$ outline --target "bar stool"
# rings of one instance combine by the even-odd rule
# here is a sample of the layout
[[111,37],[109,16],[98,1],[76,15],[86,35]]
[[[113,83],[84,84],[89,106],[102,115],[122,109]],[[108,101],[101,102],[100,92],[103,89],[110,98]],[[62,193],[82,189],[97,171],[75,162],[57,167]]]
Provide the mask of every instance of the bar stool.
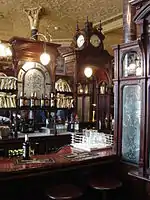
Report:
[[76,200],[83,196],[83,192],[76,186],[71,184],[62,184],[54,186],[53,186],[47,190],[47,196],[49,200]]
[[107,196],[109,191],[115,191],[121,187],[122,186],[122,182],[117,179],[113,177],[108,177],[108,176],[106,177],[94,177],[90,179],[88,185],[93,189],[97,191],[101,191],[102,193],[102,200],[107,200]]

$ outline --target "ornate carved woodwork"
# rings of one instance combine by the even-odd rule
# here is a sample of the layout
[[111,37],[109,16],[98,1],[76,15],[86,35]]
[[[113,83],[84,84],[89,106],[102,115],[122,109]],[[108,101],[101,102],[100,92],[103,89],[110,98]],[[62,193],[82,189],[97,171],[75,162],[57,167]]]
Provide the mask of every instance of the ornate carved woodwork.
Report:
[[140,26],[140,39],[124,44],[119,45],[114,48],[115,60],[115,72],[114,70],[115,77],[114,81],[115,109],[115,132],[117,140],[116,145],[116,149],[121,158],[126,161],[130,163],[136,163],[145,173],[149,167],[149,144],[150,138],[149,134],[150,130],[150,116],[149,112],[150,108],[150,92],[149,88],[150,82],[150,69],[149,62],[150,54],[149,50],[150,46],[150,6],[150,1],[131,1],[132,5],[138,6],[138,10],[134,18],[134,22]]
[[[91,123],[91,126],[96,126],[97,129],[111,129],[108,124],[113,115],[113,108],[110,108],[112,102],[113,96],[112,92],[110,92],[112,85],[113,70],[112,61],[113,57],[105,50],[103,44],[104,36],[101,31],[102,31],[101,24],[97,31],[93,26],[91,22],[87,21],[83,29],[79,30],[79,27],[77,27],[77,31],[74,38],[75,39],[76,59],[76,71],[77,99],[77,112],[79,116],[80,121],[85,123],[87,128],[87,122]],[[92,76],[89,78],[85,78],[84,69],[87,67],[91,67],[93,72]],[[78,44],[78,39],[82,34],[85,40],[83,44],[80,49],[80,44]],[[105,90],[104,88],[104,93],[101,91],[103,87],[103,83],[107,85]],[[92,43],[92,38],[93,34],[96,40],[96,43]],[[97,39],[95,35],[99,37]],[[100,44],[99,42],[100,39]]]

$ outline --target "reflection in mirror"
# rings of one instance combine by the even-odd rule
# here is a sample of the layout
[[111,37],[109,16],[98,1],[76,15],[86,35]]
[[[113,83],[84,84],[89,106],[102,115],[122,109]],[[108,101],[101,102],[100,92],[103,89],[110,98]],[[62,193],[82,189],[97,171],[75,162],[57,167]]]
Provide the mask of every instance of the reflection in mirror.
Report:
[[123,108],[122,129],[122,158],[127,161],[134,163],[138,163],[139,161],[140,141],[140,136],[141,116],[141,87],[138,85],[127,85],[129,86],[124,86],[122,92],[123,99],[122,104]]

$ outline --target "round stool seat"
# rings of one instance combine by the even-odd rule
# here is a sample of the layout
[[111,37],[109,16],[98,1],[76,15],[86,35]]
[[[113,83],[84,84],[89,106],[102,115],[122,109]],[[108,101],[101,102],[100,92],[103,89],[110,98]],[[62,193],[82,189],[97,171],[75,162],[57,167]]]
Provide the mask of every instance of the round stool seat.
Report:
[[77,186],[70,184],[61,184],[59,185],[53,186],[48,190],[47,195],[50,199],[59,200],[63,200],[76,199],[82,196],[82,192],[81,191]]
[[94,178],[89,181],[89,186],[97,190],[113,190],[118,188],[122,186],[122,184],[119,180],[112,178],[104,178],[106,179],[102,178]]

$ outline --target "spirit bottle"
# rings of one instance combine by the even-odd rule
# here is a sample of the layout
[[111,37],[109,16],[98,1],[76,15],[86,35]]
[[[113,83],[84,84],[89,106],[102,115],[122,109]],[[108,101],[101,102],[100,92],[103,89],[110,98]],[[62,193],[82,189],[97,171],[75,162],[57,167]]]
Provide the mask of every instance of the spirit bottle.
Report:
[[25,104],[24,103],[23,94],[24,93],[20,92],[19,101],[18,103],[20,108],[21,107]]
[[23,144],[23,159],[25,160],[29,160],[30,158],[30,146],[29,139],[27,134],[25,134],[25,140]]
[[45,107],[48,107],[50,102],[46,94],[45,96],[44,103]]
[[44,106],[44,97],[42,93],[42,96],[40,100],[40,107],[43,108]]
[[37,93],[35,91],[34,96],[34,105],[37,107],[38,106],[38,102]]
[[73,115],[71,114],[70,120],[68,126],[68,131],[70,132],[74,132],[74,124]]
[[68,128],[68,119],[66,119],[65,122],[65,132],[67,132]]
[[30,106],[31,108],[34,107],[35,102],[34,99],[34,93],[32,91],[31,93]]
[[77,114],[75,117],[74,128],[74,130],[75,132],[79,132],[79,122]]
[[23,102],[24,107],[25,106],[29,106],[29,100],[26,96],[26,93],[24,93]]

